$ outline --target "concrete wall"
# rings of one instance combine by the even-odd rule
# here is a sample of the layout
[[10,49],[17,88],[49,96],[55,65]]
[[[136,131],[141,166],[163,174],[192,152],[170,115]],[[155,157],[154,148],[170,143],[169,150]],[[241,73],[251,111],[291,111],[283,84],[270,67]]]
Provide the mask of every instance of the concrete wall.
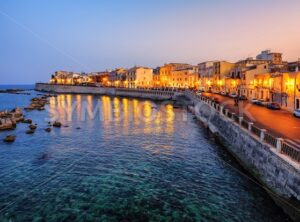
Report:
[[263,185],[277,204],[283,208],[285,212],[291,216],[295,221],[300,221],[300,164],[291,160],[286,156],[277,152],[276,149],[264,142],[261,142],[259,138],[228,117],[218,111],[206,103],[193,98],[190,98],[197,106],[189,106],[189,109],[215,134],[218,139],[237,160]]
[[120,96],[133,97],[149,99],[158,100],[162,100],[171,99],[175,97],[177,93],[173,92],[169,92],[165,91],[163,92],[159,92],[154,90],[136,89],[119,88],[97,87],[80,86],[68,85],[58,85],[42,83],[37,83],[35,87],[36,90],[41,91],[52,93],[60,93],[83,94],[96,94],[101,95]]

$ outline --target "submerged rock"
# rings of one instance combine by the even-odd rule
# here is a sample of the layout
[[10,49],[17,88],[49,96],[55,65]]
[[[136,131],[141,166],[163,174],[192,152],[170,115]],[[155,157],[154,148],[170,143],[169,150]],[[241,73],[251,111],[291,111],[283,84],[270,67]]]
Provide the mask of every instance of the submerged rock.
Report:
[[4,138],[4,142],[10,143],[15,141],[16,137],[15,135],[9,135]]

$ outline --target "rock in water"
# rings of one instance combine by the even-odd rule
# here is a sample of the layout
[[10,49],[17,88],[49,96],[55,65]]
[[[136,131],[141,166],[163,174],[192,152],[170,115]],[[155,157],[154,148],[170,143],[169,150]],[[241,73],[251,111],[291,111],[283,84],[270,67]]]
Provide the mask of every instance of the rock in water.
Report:
[[27,129],[26,134],[32,134],[36,131],[32,129],[28,130]]
[[10,143],[15,141],[16,137],[15,135],[9,135],[5,137],[4,142]]
[[61,127],[62,124],[60,122],[56,121],[53,123],[53,127],[59,127],[57,128]]
[[29,128],[32,130],[34,130],[38,127],[35,125],[31,125],[33,124],[29,125]]
[[30,124],[32,123],[32,120],[30,119],[26,119],[21,122],[25,123]]
[[51,132],[51,128],[46,128],[45,131],[47,132]]

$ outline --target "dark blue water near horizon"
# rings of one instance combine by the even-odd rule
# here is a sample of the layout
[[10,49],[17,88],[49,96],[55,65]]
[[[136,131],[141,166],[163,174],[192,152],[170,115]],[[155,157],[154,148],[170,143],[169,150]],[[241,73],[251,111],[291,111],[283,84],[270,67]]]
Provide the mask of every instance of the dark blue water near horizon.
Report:
[[[0,221],[148,221],[225,221],[282,222],[290,220],[262,188],[244,175],[245,172],[239,165],[207,132],[189,113],[182,109],[174,109],[172,105],[137,99],[86,95],[61,95],[52,97],[46,111],[37,111],[25,112],[26,116],[39,125],[34,135],[25,134],[28,125],[20,123],[16,130],[0,132]],[[39,92],[27,91],[32,95],[0,94],[0,110],[26,106]],[[64,125],[61,129],[55,128],[50,134],[44,131],[48,121],[55,119],[61,121]],[[2,140],[7,134],[14,134],[18,136],[14,144],[6,144]]]

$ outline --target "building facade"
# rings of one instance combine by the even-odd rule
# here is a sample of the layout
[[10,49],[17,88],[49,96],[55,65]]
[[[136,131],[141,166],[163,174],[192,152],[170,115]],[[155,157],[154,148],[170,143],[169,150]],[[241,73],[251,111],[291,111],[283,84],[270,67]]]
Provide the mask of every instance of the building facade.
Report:
[[134,67],[126,71],[126,78],[125,82],[126,87],[131,88],[148,87],[152,87],[153,85],[153,69],[145,67]]

